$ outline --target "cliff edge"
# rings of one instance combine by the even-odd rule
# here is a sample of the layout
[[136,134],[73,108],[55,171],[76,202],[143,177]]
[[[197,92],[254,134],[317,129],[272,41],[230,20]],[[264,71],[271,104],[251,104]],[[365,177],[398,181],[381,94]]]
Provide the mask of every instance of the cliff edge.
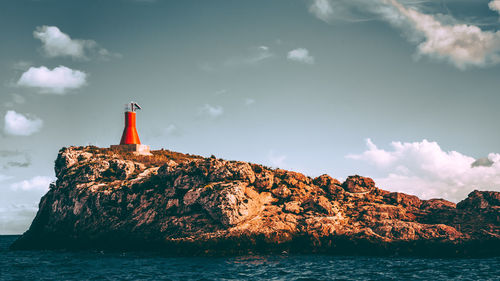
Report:
[[125,250],[155,250],[174,255],[212,255],[262,253],[305,253],[450,256],[500,255],[500,193],[474,191],[464,200],[457,204],[441,199],[421,200],[415,196],[382,190],[376,187],[372,179],[359,176],[348,177],[343,183],[327,175],[311,178],[299,173],[243,162],[201,157],[164,150],[152,151],[153,156],[140,156],[94,147],[71,147],[61,149],[55,163],[56,181],[41,199],[38,212],[29,229],[12,245],[11,249],[102,249]]

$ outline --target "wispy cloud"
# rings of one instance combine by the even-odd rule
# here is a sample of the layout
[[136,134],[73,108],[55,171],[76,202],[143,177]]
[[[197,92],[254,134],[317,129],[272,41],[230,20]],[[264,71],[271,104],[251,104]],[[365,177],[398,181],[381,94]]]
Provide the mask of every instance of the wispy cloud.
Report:
[[[343,19],[342,13],[350,15],[357,14],[360,19],[369,16],[384,20],[394,27],[400,29],[409,41],[417,45],[416,58],[425,57],[441,61],[446,61],[458,68],[463,70],[470,66],[483,67],[500,63],[500,31],[483,30],[480,26],[461,21],[451,16],[438,13],[433,13],[428,9],[424,13],[420,7],[427,1],[387,0],[338,0],[333,7],[331,0],[313,1],[310,11],[319,18],[318,13],[313,12],[312,7],[323,7],[322,11],[329,15],[328,20],[335,18]],[[490,9],[497,11],[500,3],[496,0],[489,3]]]
[[54,57],[70,57],[74,59],[88,59],[89,54],[96,55],[100,57],[105,58],[112,56],[119,56],[119,55],[111,53],[107,50],[101,47],[93,40],[73,39],[67,34],[62,32],[57,26],[47,26],[45,25],[37,27],[33,34],[34,38],[39,39],[42,43],[42,51],[45,56],[53,58]]
[[13,64],[12,67],[14,70],[23,71],[27,70],[31,65],[32,67],[32,63],[28,61],[18,61]]
[[36,176],[32,178],[31,179],[25,180],[11,184],[11,189],[18,191],[18,190],[27,191],[47,191],[49,188],[50,183],[56,180],[52,177],[44,176]]
[[3,168],[6,169],[19,167],[22,168],[29,167],[31,164],[31,159],[30,155],[26,152],[21,151],[17,150],[0,150],[0,160],[4,161]]
[[78,70],[74,70],[64,66],[59,66],[51,70],[44,66],[39,67],[31,67],[25,72],[21,76],[17,83],[18,86],[34,88],[39,89],[42,93],[65,94],[69,90],[78,89],[86,84],[87,75],[85,72]]
[[314,64],[315,60],[313,56],[310,55],[308,50],[304,48],[298,48],[288,52],[287,57],[287,59],[293,61],[308,64]]
[[287,157],[286,155],[282,155],[276,154],[277,153],[273,150],[270,150],[268,154],[268,160],[272,167],[279,168],[283,168],[286,166],[286,162]]
[[395,8],[400,18],[405,21],[402,25],[398,20],[391,20],[392,24],[398,27],[411,26],[409,31],[413,38],[423,37],[417,48],[419,55],[423,55],[442,60],[448,61],[460,69],[464,69],[468,66],[483,66],[500,63],[500,32],[486,31],[482,30],[478,26],[460,23],[455,19],[449,20],[457,23],[444,23],[438,20],[436,16],[420,12],[415,8],[405,6],[394,0],[384,0],[384,2]]
[[333,14],[333,9],[330,0],[314,0],[310,6],[309,11],[317,17],[317,18],[326,22],[330,22],[332,18]]
[[224,113],[224,110],[222,106],[217,105],[213,106],[209,104],[204,104],[199,110],[199,114],[202,116],[207,116],[211,118],[216,118],[220,116]]
[[369,139],[367,139],[367,150],[360,154],[351,154],[346,156],[347,158],[365,162],[371,164],[381,173],[386,175],[375,179],[378,186],[391,190],[414,194],[426,199],[439,197],[454,201],[462,200],[469,193],[475,189],[500,191],[500,154],[492,153],[487,156],[488,161],[483,160],[479,161],[471,157],[455,151],[444,151],[437,143],[424,140],[420,142],[391,142],[391,150],[380,149]]
[[164,130],[164,133],[169,136],[178,136],[182,135],[181,130],[177,125],[173,124],[169,124]]
[[43,121],[36,117],[32,117],[18,113],[12,110],[9,110],[4,117],[4,132],[9,135],[20,136],[28,136],[40,131],[43,125]]
[[252,65],[256,65],[268,59],[273,57],[274,55],[268,46],[260,46],[256,47],[253,47],[248,50],[247,54],[236,57],[231,58],[227,60],[224,64],[226,66],[233,66]]

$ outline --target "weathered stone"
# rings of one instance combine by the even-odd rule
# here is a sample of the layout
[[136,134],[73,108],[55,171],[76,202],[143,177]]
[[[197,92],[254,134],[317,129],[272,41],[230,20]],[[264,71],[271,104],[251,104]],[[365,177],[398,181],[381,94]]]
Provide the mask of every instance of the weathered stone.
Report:
[[301,208],[301,203],[297,201],[292,201],[290,202],[286,202],[284,205],[284,210],[290,213],[300,214],[303,210],[302,206]]
[[17,249],[72,247],[80,246],[100,248],[114,247],[125,249],[146,246],[172,253],[208,254],[223,253],[245,254],[249,252],[298,249],[304,252],[337,252],[343,248],[343,254],[364,253],[411,253],[415,252],[441,254],[445,248],[451,256],[456,256],[457,252],[465,254],[492,254],[500,243],[500,192],[474,191],[456,207],[454,203],[441,199],[421,200],[414,196],[377,189],[372,179],[356,176],[349,177],[343,184],[325,174],[313,179],[301,174],[280,169],[273,170],[260,165],[214,158],[205,158],[172,152],[164,153],[159,162],[155,150],[150,158],[141,159],[94,147],[69,147],[61,150],[56,161],[57,181],[41,199],[38,212],[30,228],[12,247]]
[[353,193],[359,193],[368,192],[374,189],[375,189],[375,185],[374,181],[370,178],[363,177],[356,175],[354,176],[349,176],[346,180],[342,185],[343,188],[347,191]]
[[291,191],[290,190],[286,185],[282,184],[276,188],[271,191],[271,193],[275,195],[276,197],[281,198],[287,198],[291,195]]

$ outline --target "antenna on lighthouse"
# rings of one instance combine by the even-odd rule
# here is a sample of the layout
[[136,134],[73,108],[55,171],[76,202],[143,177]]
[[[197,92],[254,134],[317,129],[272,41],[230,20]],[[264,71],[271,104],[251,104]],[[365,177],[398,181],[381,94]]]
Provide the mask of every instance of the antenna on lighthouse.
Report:
[[126,104],[125,105],[125,111],[128,112],[135,112],[136,110],[140,110],[143,108],[135,102],[131,101],[130,103]]

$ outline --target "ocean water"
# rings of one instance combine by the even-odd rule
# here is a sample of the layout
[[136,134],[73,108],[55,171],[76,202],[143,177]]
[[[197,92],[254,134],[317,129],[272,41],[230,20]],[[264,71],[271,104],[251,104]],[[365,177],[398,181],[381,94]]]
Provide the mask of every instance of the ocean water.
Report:
[[135,252],[113,253],[90,251],[73,252],[65,251],[9,251],[8,247],[18,237],[14,236],[0,236],[0,280],[500,280],[500,257],[481,259],[443,259],[388,257],[362,257],[311,255],[286,255],[223,257],[212,258],[208,257],[167,257],[152,253],[139,253]]

